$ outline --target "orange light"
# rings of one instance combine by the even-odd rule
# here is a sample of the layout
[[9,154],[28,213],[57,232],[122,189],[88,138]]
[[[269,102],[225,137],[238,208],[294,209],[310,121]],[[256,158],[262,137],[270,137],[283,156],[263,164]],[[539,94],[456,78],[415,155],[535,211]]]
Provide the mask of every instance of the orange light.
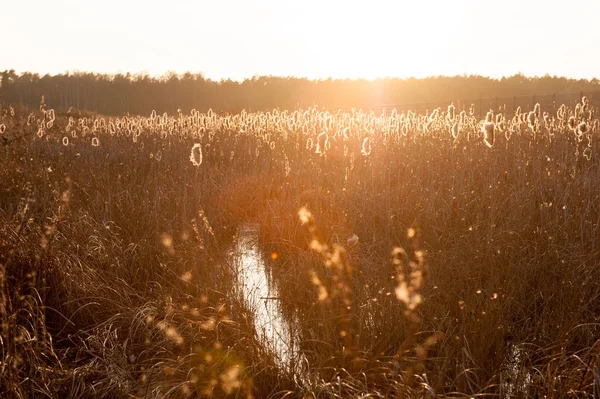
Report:
[[273,260],[277,260],[279,256],[277,252],[272,252],[271,255],[271,259]]

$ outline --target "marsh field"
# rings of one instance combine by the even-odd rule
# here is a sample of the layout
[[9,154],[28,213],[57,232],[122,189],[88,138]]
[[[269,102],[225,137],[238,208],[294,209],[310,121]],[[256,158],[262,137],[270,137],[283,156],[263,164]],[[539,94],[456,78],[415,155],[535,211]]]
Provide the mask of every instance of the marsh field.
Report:
[[531,111],[443,107],[421,112],[304,109],[230,114],[189,110],[172,114],[112,117],[87,113],[60,113],[43,104],[37,109],[4,106],[0,112],[0,386],[3,397],[27,398],[288,397],[439,397],[590,398],[600,394],[600,122],[595,108],[584,98],[576,104],[546,110],[538,104]]

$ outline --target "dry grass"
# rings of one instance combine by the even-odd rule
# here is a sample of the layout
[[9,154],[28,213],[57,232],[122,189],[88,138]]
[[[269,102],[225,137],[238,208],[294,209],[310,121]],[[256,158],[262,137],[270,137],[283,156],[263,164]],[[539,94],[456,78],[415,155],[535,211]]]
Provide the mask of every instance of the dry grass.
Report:
[[[98,397],[297,396],[342,397],[362,395],[432,397],[443,396],[592,397],[598,381],[600,321],[600,216],[599,121],[584,101],[575,108],[561,107],[556,115],[537,108],[530,114],[492,112],[483,121],[453,108],[423,114],[332,113],[315,110],[219,116],[213,113],[151,117],[56,119],[51,111],[1,111],[0,235],[1,345],[0,386],[13,397]],[[234,278],[226,254],[238,225],[248,221],[259,222],[264,253],[278,253],[269,263],[280,291],[283,314],[297,316],[310,377],[295,377],[278,369],[270,355],[258,344],[251,313],[230,293]]]

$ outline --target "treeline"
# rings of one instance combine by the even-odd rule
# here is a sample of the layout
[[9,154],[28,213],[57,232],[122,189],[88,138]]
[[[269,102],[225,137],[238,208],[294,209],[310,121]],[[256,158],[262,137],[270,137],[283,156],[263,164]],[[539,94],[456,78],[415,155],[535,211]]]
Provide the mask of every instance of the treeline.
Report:
[[600,80],[579,80],[547,76],[530,78],[520,74],[500,79],[494,79],[478,76],[433,77],[422,79],[385,78],[374,80],[310,80],[305,78],[283,77],[256,77],[239,82],[229,80],[215,81],[206,79],[200,74],[187,73],[179,75],[173,73],[160,77],[154,77],[144,74],[121,74],[111,75],[81,72],[42,76],[32,73],[17,74],[14,70],[1,72],[0,81],[0,104],[17,104],[29,107],[38,106],[43,95],[48,106],[60,112],[72,107],[79,110],[97,112],[108,115],[135,114],[148,114],[152,111],[173,113],[179,108],[186,112],[192,109],[237,112],[242,110],[291,109],[316,105],[331,109],[368,108],[391,104],[400,105],[404,104],[445,103],[452,101],[472,101],[479,98],[507,97],[600,91]]

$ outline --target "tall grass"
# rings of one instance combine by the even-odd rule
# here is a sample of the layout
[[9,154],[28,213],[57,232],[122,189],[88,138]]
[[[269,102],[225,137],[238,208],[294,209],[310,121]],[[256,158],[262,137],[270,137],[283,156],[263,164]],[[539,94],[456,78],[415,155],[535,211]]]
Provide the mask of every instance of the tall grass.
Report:
[[[341,397],[366,395],[432,397],[490,394],[502,396],[592,397],[600,348],[600,208],[598,119],[585,100],[577,108],[560,107],[556,115],[539,108],[527,114],[491,110],[481,122],[472,110],[438,109],[419,115],[414,113],[332,112],[315,109],[218,116],[215,112],[106,118],[94,114],[69,119],[46,109],[1,111],[0,242],[2,317],[0,386],[14,397],[95,397],[298,396]],[[308,376],[291,375],[280,369],[258,341],[252,314],[231,292],[236,277],[226,255],[238,225],[249,220],[260,224],[262,249],[271,255],[269,266],[279,288],[283,314],[298,320],[304,361],[310,370]]]

